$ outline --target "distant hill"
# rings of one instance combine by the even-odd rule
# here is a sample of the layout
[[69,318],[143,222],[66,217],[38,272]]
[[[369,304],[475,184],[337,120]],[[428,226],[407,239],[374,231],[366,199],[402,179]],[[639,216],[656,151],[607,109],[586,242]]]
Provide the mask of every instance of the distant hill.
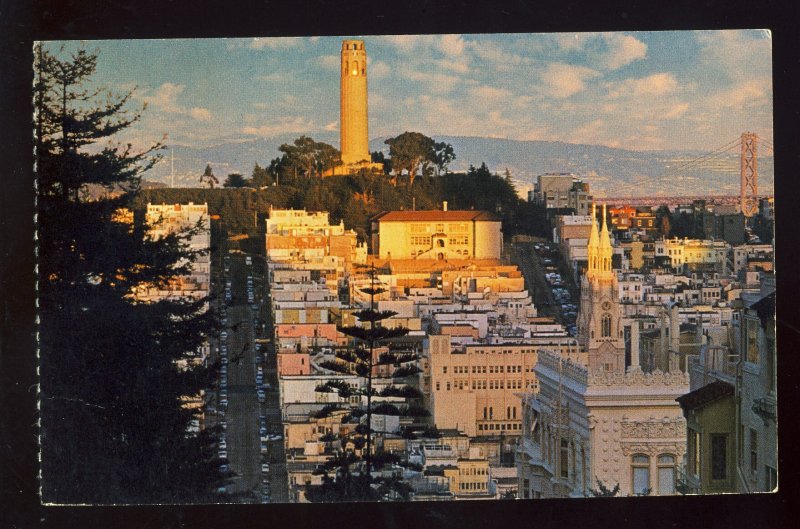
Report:
[[[714,194],[738,194],[738,154],[732,152],[724,161],[724,172],[718,170],[678,177],[663,177],[667,168],[703,155],[701,151],[636,151],[593,145],[543,141],[521,141],[493,138],[454,136],[435,136],[436,141],[444,141],[452,145],[457,157],[450,167],[451,171],[464,171],[471,165],[479,166],[484,161],[493,172],[503,173],[507,167],[521,193],[531,187],[537,175],[549,172],[575,173],[589,183],[593,192],[599,196],[625,195],[632,196],[642,195],[707,194],[711,189]],[[278,147],[295,139],[298,134],[289,134],[275,137],[222,144],[210,147],[174,147],[175,187],[195,187],[199,185],[199,177],[206,165],[210,164],[221,183],[229,173],[236,172],[249,176],[255,163],[265,166],[274,158],[280,155]],[[759,161],[759,192],[773,193],[773,156],[760,156]],[[163,161],[145,175],[148,180],[170,184],[169,151],[166,151]],[[312,136],[316,140],[338,145],[338,132],[328,132]],[[370,140],[370,150],[389,151],[382,137]]]

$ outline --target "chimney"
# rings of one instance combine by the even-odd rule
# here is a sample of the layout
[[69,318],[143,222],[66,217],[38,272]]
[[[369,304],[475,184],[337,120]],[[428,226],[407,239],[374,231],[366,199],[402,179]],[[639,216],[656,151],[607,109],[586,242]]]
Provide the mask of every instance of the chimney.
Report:
[[447,201],[443,201],[442,206],[443,204],[443,211],[447,211],[447,207],[448,205]]

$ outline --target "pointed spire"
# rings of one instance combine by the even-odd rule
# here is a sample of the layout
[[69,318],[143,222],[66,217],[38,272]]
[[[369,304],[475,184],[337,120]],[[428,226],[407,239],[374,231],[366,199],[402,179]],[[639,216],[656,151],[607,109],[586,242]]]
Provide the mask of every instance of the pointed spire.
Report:
[[603,272],[611,272],[611,263],[613,251],[606,219],[606,205],[604,202],[603,207],[603,211],[602,226],[598,245],[599,249],[598,254],[600,267]]

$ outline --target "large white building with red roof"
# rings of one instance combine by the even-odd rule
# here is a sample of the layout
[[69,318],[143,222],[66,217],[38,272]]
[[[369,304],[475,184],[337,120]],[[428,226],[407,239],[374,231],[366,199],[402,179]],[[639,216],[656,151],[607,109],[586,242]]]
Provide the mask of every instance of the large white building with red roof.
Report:
[[503,244],[501,221],[497,216],[485,211],[461,210],[448,211],[445,202],[443,210],[399,211],[389,211],[378,214],[371,219],[372,251],[373,255],[380,259],[413,259],[438,260],[461,259],[501,259]]

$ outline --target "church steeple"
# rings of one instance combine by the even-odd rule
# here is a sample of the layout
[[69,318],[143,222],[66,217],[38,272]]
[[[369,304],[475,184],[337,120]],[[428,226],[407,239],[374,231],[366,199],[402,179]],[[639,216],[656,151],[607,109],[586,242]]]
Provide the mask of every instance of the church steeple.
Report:
[[612,271],[611,267],[613,251],[606,219],[606,204],[603,204],[602,226],[599,238],[598,250],[598,255],[599,271],[601,275],[605,277],[610,276]]
[[609,230],[606,220],[607,210],[603,204],[601,226],[598,230],[596,215],[596,207],[593,203],[591,229],[587,249],[588,265],[587,270],[581,282],[581,304],[578,319],[578,341],[588,354],[589,368],[592,372],[598,371],[623,373],[625,369],[625,348],[621,329],[619,299],[617,279],[611,267],[613,251]]

